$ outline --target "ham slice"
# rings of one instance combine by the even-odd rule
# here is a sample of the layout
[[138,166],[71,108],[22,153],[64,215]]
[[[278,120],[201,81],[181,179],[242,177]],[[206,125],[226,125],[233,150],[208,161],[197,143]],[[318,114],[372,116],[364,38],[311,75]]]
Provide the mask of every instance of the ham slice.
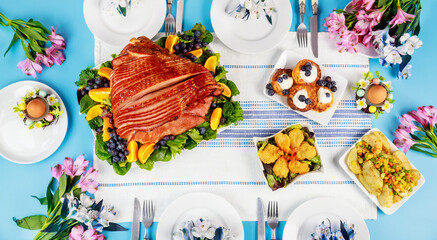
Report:
[[111,97],[114,122],[117,133],[120,137],[138,141],[142,143],[155,143],[167,135],[178,135],[206,121],[205,115],[207,114],[214,96],[221,94],[222,90],[208,70],[199,64],[170,53],[167,49],[162,48],[146,37],[133,38],[128,45],[122,50],[120,56],[112,60],[113,68],[111,75]]

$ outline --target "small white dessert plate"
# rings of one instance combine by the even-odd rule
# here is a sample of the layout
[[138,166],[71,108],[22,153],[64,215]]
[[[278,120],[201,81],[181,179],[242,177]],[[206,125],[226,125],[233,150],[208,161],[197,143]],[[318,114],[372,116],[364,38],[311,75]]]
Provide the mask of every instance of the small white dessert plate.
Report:
[[289,217],[284,228],[283,236],[283,240],[310,239],[312,238],[308,238],[315,230],[316,226],[320,225],[324,220],[326,225],[326,219],[330,219],[331,225],[334,229],[339,229],[340,220],[345,221],[349,224],[354,224],[355,235],[354,239],[365,240],[370,240],[369,232],[364,220],[356,210],[346,202],[340,199],[332,198],[317,198],[305,202],[295,209]]
[[[347,86],[348,82],[343,76],[324,67],[315,59],[309,58],[304,57],[292,51],[287,50],[281,54],[276,62],[274,69],[269,74],[266,78],[266,84],[271,83],[271,77],[277,69],[283,68],[290,69],[294,69],[295,65],[300,61],[306,59],[312,60],[318,64],[320,68],[321,72],[321,79],[327,76],[331,76],[332,80],[336,82],[337,90],[334,94],[334,102],[330,108],[323,112],[318,112],[311,110],[303,112],[296,110],[292,110],[305,117],[323,125],[327,125],[333,116],[336,109],[344,93]],[[272,96],[268,95],[267,90],[264,84],[264,94],[269,98],[291,109],[287,102],[287,97],[276,94]]]
[[[12,162],[23,164],[29,164],[38,162],[45,159],[54,153],[61,144],[66,134],[68,126],[68,113],[62,100],[58,94],[50,87],[42,83],[34,81],[20,81],[7,86],[0,90],[0,155]],[[55,94],[61,105],[60,109],[64,112],[59,118],[57,123],[48,126],[42,129],[35,129],[29,130],[28,128],[17,115],[13,109],[21,97],[25,96],[27,90],[32,89],[44,89],[49,94]]]
[[85,20],[88,27],[95,36],[110,45],[121,47],[126,45],[131,38],[141,36],[145,36],[151,39],[162,28],[166,13],[166,0],[140,0],[137,6],[127,10],[126,17],[119,14],[113,15],[103,10],[104,8],[111,0],[84,0],[83,8]]
[[263,52],[273,48],[280,43],[285,36],[289,32],[292,20],[292,8],[289,0],[278,0],[272,1],[276,10],[272,16],[272,23],[271,25],[263,15],[258,19],[250,19],[246,21],[234,18],[227,13],[226,9],[230,2],[236,0],[213,0],[211,7],[211,22],[214,30],[220,40],[230,48],[238,52],[245,53],[254,53]]
[[229,228],[235,240],[244,240],[244,231],[241,219],[234,207],[228,202],[219,196],[205,192],[198,192],[184,195],[173,201],[165,210],[161,216],[158,223],[156,239],[159,240],[165,240],[172,239],[172,234],[182,222],[202,217],[203,218],[208,217],[213,224],[223,226]]

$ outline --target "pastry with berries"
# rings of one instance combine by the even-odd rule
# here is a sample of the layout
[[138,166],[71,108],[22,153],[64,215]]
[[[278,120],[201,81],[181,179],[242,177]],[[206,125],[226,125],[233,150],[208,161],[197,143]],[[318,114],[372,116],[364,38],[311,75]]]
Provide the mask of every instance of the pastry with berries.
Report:
[[296,85],[291,88],[288,96],[287,97],[287,102],[291,109],[298,110],[298,111],[305,112],[310,110],[314,108],[317,102],[317,96],[316,92],[315,87],[309,85],[305,85],[299,84],[301,85]]
[[319,65],[312,61],[307,59],[306,59],[299,61],[294,68],[292,72],[292,76],[296,84],[304,84],[314,86],[316,85],[317,81],[321,79],[321,71]]
[[294,82],[291,76],[292,74],[292,70],[290,69],[277,69],[272,76],[270,80],[271,80],[269,84],[266,86],[268,95],[273,96],[275,92],[279,95],[283,96],[287,96],[289,92],[289,89],[293,86]]

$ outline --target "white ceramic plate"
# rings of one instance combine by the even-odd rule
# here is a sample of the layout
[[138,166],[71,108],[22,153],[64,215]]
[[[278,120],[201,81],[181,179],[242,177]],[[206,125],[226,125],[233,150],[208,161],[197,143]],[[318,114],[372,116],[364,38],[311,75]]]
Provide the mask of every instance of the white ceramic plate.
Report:
[[272,1],[277,12],[272,15],[272,23],[271,25],[263,15],[258,19],[250,19],[246,21],[240,19],[236,19],[229,15],[225,10],[229,3],[236,0],[213,0],[211,8],[211,22],[214,30],[220,40],[230,48],[238,52],[245,53],[256,53],[266,51],[273,48],[278,44],[279,44],[289,31],[292,20],[292,8],[289,0],[276,0]]
[[[402,200],[394,204],[389,208],[381,206],[376,196],[369,193],[362,185],[354,173],[350,171],[346,163],[346,159],[347,155],[351,149],[355,146],[355,144],[361,141],[362,137],[346,151],[340,159],[339,163],[342,169],[353,179],[356,184],[385,214],[390,215],[399,209],[410,197],[414,195],[421,186],[425,183],[425,179],[422,174],[418,182],[418,185],[413,188],[413,190],[409,196],[402,198]],[[390,144],[391,150],[392,153],[398,150],[400,150],[384,135],[387,139]],[[376,131],[380,131],[379,129],[373,128],[363,135],[363,137],[367,135]],[[418,169],[414,167],[410,160],[410,163],[413,169]]]
[[[306,123],[296,123],[278,131],[279,132],[275,134],[268,137],[261,138],[259,137],[253,137],[254,144],[254,148],[256,152],[257,156],[258,156],[257,142],[264,141],[275,136],[277,134],[292,126],[297,125],[308,128],[309,131],[314,133],[314,131],[311,125]],[[320,151],[317,144],[317,139],[315,135],[315,141],[314,145],[316,149],[318,155],[320,156],[322,164],[320,169],[306,173],[307,174],[300,174],[288,185],[286,187],[280,188],[274,191],[278,191],[286,188],[290,186],[295,181],[301,177],[305,175],[323,171],[323,166],[322,157],[320,153]],[[263,164],[259,158],[257,158],[258,165],[261,172],[263,172],[264,168]],[[267,180],[265,176],[264,179],[266,186],[270,188]]]
[[184,195],[173,201],[165,210],[161,216],[157,228],[157,240],[167,240],[172,239],[172,234],[182,222],[194,219],[192,218],[208,217],[212,224],[227,227],[230,229],[236,240],[244,240],[244,232],[241,219],[237,212],[230,203],[218,196],[210,193],[202,192],[192,193]]
[[319,225],[328,218],[331,222],[331,226],[335,229],[339,229],[340,220],[349,222],[347,224],[354,224],[355,235],[354,239],[365,240],[370,240],[368,229],[363,219],[357,211],[346,202],[340,199],[332,198],[317,198],[305,202],[295,209],[289,217],[284,228],[283,236],[283,240],[306,240],[314,231],[316,226]]
[[138,6],[132,9],[128,9],[125,17],[119,14],[111,15],[102,9],[107,5],[110,0],[84,0],[83,10],[86,23],[91,32],[97,37],[108,44],[121,47],[126,45],[131,38],[141,36],[145,36],[151,39],[159,31],[163,24],[166,13],[166,0],[140,0]]
[[[334,94],[334,103],[329,109],[324,112],[318,112],[311,110],[304,112],[292,110],[305,117],[323,125],[327,125],[331,119],[334,114],[335,110],[343,95],[347,86],[348,82],[343,76],[324,67],[320,64],[315,59],[311,58],[307,58],[300,55],[294,52],[287,50],[282,53],[276,62],[274,69],[270,73],[266,78],[266,84],[270,83],[270,78],[278,68],[282,68],[293,69],[298,62],[304,59],[309,59],[315,62],[320,66],[322,79],[326,76],[330,76],[334,82],[336,81],[337,90]],[[287,102],[287,97],[276,94],[272,96],[267,95],[267,90],[264,84],[264,94],[269,98],[276,101],[281,104],[291,109]]]
[[[53,89],[46,85],[35,81],[22,81],[11,84],[0,90],[0,155],[9,160],[16,163],[27,164],[35,163],[43,160],[53,154],[63,141],[68,127],[68,114],[64,104],[61,98]],[[35,129],[29,130],[13,110],[20,98],[25,95],[27,90],[33,88],[46,90],[48,94],[55,94],[61,104],[61,110],[65,112],[59,117],[58,122],[43,129]]]

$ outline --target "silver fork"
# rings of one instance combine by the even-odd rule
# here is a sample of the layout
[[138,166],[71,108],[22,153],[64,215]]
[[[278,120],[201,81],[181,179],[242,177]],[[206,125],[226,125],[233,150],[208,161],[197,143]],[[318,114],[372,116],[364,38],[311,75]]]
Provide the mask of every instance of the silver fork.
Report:
[[175,34],[175,19],[173,15],[171,13],[172,4],[173,0],[167,0],[168,9],[168,13],[165,19],[165,34],[166,36],[170,35]]
[[267,222],[272,231],[272,235],[271,240],[276,240],[275,234],[275,230],[278,225],[278,202],[276,201],[269,201],[268,205],[267,218]]
[[142,222],[145,228],[145,235],[143,240],[149,240],[148,234],[148,230],[151,225],[153,222],[154,214],[154,210],[153,201],[151,200],[146,200],[148,201],[143,201],[143,205]]
[[301,22],[297,29],[297,34],[298,44],[300,48],[306,48],[307,46],[307,32],[308,34],[307,28],[304,23],[305,5],[305,0],[299,0],[299,9],[301,18]]

